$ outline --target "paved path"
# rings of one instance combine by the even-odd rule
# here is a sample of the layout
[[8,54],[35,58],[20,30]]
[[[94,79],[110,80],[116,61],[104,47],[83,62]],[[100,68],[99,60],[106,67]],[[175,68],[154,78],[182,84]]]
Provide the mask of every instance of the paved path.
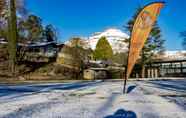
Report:
[[115,82],[100,82],[102,81],[88,82],[65,83],[29,85],[14,86],[0,85],[0,118],[186,118],[186,80],[171,80],[167,81],[136,81],[128,83],[128,94],[122,95],[122,88],[123,82],[119,81]]

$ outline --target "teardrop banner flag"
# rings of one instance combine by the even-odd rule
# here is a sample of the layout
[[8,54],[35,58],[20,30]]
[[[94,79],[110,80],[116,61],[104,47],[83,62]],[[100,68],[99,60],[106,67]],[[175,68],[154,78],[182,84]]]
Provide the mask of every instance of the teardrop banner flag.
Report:
[[125,78],[124,89],[124,93],[125,91],[126,82],[129,77],[136,62],[139,57],[141,51],[148,37],[155,22],[157,18],[160,13],[161,8],[164,6],[164,2],[154,2],[144,7],[140,13],[138,15],[135,21],[132,32],[130,41],[128,58],[126,74]]

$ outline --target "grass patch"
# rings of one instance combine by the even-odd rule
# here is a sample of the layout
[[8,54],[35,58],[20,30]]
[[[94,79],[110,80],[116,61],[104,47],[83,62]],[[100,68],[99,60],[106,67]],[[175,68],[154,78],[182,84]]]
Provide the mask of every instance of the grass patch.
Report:
[[101,96],[99,97],[97,98],[99,99],[107,99],[107,97]]
[[70,96],[74,96],[83,97],[83,96],[96,94],[96,92],[89,92],[83,93],[79,92],[81,93],[77,92],[79,93],[72,93],[68,95]]
[[94,89],[91,89],[87,90],[77,91],[70,94],[69,96],[75,96],[82,97],[83,96],[96,94],[96,90]]

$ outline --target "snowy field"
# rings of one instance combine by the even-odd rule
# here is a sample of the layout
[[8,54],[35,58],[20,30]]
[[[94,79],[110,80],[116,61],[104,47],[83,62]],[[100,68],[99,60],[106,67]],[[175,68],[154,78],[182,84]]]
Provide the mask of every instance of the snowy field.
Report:
[[0,85],[0,118],[186,118],[186,80],[178,80],[156,81],[133,81],[129,82],[127,88],[128,94],[122,95],[122,87],[123,83],[122,81],[104,82],[100,81],[88,82],[64,83],[48,84],[26,85],[12,86],[4,85]]

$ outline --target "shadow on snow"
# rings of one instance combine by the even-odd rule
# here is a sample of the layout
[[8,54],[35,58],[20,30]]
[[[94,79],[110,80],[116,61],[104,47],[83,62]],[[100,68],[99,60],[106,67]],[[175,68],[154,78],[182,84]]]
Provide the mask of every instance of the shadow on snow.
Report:
[[91,82],[77,82],[73,83],[57,84],[52,84],[46,85],[48,84],[38,85],[28,85],[12,86],[3,86],[5,85],[1,86],[0,84],[0,97],[2,97],[11,96],[10,100],[11,99],[19,97],[21,97],[29,95],[35,93],[47,92],[53,90],[67,90],[80,89],[84,87],[88,87],[95,86],[102,83],[101,81],[93,81]]
[[116,111],[113,115],[109,115],[103,118],[137,118],[137,116],[135,112],[131,111],[127,111],[123,109],[120,109]]
[[136,87],[136,85],[132,85],[127,88],[127,93],[129,93],[133,91]]
[[146,82],[154,85],[157,85],[155,86],[154,87],[167,90],[181,92],[186,92],[186,80],[170,80],[166,81],[152,81]]

